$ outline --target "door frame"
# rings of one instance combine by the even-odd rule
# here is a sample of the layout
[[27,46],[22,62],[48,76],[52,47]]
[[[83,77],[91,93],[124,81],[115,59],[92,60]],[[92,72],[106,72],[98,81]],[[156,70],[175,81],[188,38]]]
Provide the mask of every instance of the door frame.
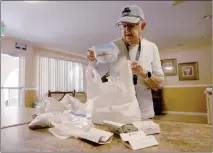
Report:
[[[1,52],[1,56],[2,54],[14,57],[18,57],[19,59],[19,74],[18,87],[11,87],[11,89],[18,89],[18,107],[22,107],[26,106],[24,104],[24,94],[25,96],[24,92],[25,78],[25,57],[26,56],[15,53],[9,53]],[[1,89],[8,89],[8,87],[1,86]]]

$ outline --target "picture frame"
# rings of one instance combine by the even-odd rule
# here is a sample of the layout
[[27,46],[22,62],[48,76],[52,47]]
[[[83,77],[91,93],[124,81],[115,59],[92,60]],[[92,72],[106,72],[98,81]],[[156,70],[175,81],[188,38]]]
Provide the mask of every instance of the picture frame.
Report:
[[164,73],[165,76],[173,76],[177,75],[177,59],[175,58],[173,59],[162,59],[161,62],[162,69]]
[[198,66],[198,62],[190,62],[186,63],[179,63],[178,66],[179,79],[180,81],[189,80],[199,80],[199,75]]

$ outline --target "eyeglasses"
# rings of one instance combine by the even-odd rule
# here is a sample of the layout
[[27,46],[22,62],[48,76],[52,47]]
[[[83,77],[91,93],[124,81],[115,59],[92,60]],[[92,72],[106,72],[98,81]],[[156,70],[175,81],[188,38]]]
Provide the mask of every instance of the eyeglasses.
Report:
[[133,30],[137,28],[139,24],[140,23],[135,24],[131,24],[122,23],[118,24],[118,27],[122,30],[127,30],[125,29]]

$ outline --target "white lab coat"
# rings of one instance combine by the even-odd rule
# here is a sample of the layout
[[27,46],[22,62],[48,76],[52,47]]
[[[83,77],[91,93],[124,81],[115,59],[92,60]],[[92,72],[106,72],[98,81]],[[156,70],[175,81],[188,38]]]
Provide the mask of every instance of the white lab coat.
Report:
[[[164,74],[161,66],[159,52],[157,46],[153,43],[145,39],[141,39],[141,51],[140,56],[138,62],[139,66],[140,64],[144,70],[149,71],[153,74],[158,76],[160,77],[162,81],[162,85],[163,85],[164,79]],[[118,39],[112,42],[115,43],[119,50],[118,58],[116,62],[108,64],[104,64],[100,63],[96,64],[95,67],[102,77],[104,75],[110,70],[110,75],[113,76],[119,76],[120,68],[125,60],[129,60],[129,58],[128,54],[130,55],[130,59],[134,62],[137,51],[138,47],[133,47],[131,52],[131,48],[129,52],[129,54],[126,47],[124,43],[121,38]],[[142,119],[146,119],[154,117],[154,111],[151,90],[146,83],[145,83],[143,78],[139,77],[138,76],[138,81],[137,85],[135,85],[136,94],[139,104],[141,112]]]

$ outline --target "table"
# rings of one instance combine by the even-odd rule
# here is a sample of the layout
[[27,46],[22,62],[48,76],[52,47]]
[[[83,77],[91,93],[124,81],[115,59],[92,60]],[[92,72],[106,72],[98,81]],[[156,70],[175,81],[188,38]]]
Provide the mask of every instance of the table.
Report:
[[29,108],[25,107],[21,108],[13,107],[8,107],[6,108],[2,108],[1,111],[1,129],[3,128],[12,127],[10,126],[20,125],[28,123],[30,123],[32,120],[33,119],[32,116],[36,111],[34,108]]
[[[45,129],[33,131],[29,129],[27,123],[26,125],[22,125],[1,129],[1,151],[4,152],[52,152],[115,152],[132,152],[132,150],[126,147],[122,144],[121,139],[115,136],[110,144],[102,145],[98,145],[92,144],[88,142],[73,138],[62,140],[54,136]],[[160,125],[161,130],[160,134],[154,135],[160,145],[152,147],[143,149],[137,151],[140,152],[142,151],[147,152],[208,152],[212,152],[212,126],[205,124],[200,124],[177,122],[165,121],[153,120]],[[109,130],[107,128],[99,125],[97,127],[105,130]]]

